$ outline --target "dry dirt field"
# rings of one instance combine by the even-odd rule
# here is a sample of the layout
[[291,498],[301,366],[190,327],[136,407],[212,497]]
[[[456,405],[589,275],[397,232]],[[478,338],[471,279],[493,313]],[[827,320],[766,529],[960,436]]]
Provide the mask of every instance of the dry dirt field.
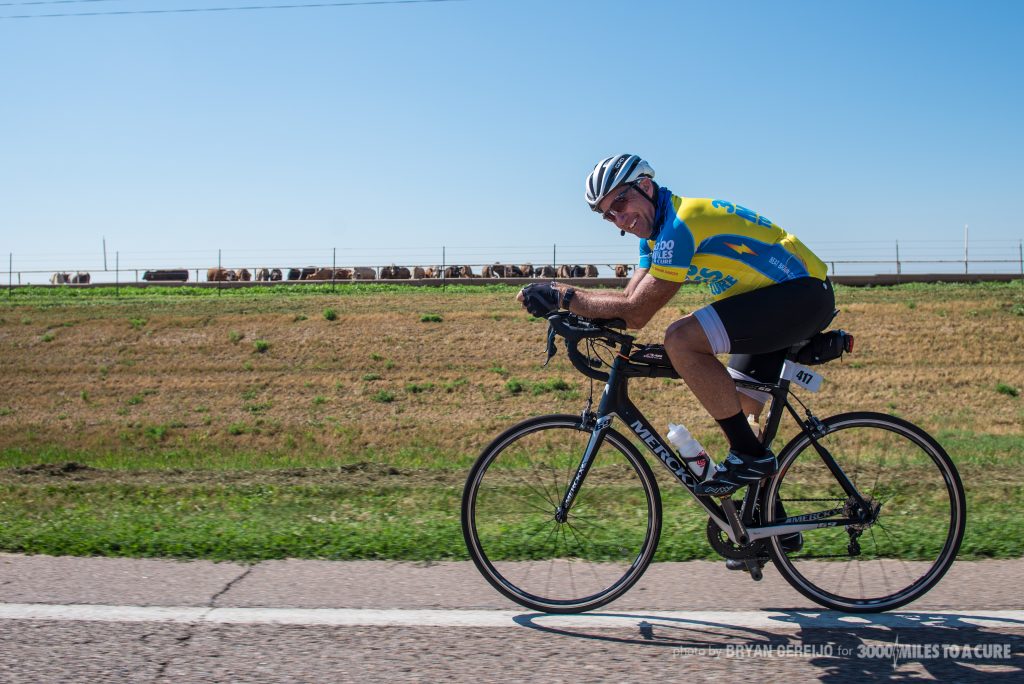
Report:
[[[249,468],[394,461],[426,468],[469,461],[496,432],[518,419],[543,412],[580,411],[590,391],[590,382],[574,373],[562,354],[542,369],[545,326],[524,313],[513,300],[513,290],[417,290],[381,292],[371,288],[354,294],[278,295],[209,294],[195,297],[66,298],[6,299],[0,305],[0,371],[5,389],[0,399],[0,448],[8,465],[73,460],[131,467]],[[808,399],[820,415],[855,409],[895,412],[936,433],[1021,436],[1024,414],[1024,287],[1018,283],[996,286],[908,286],[870,289],[838,288],[838,326],[856,334],[856,353],[822,368],[826,381],[823,392]],[[711,447],[722,441],[681,380],[634,381],[631,394],[656,425],[684,421]],[[639,335],[640,341],[656,341],[672,319],[707,302],[705,293],[686,287]],[[324,318],[328,307],[338,314],[334,321]]]
[[[414,289],[348,285],[332,292],[326,287],[259,291],[130,292],[118,298],[92,291],[20,291],[0,302],[0,550],[57,555],[153,556],[249,560],[292,558],[465,559],[459,516],[462,486],[472,460],[499,431],[528,415],[581,411],[592,388],[561,356],[542,369],[546,326],[517,307],[513,288]],[[821,417],[853,409],[895,412],[934,433],[954,458],[967,486],[969,516],[961,558],[1018,557],[1024,552],[1021,487],[1024,438],[1024,286],[1019,284],[838,289],[839,326],[857,334],[855,353],[820,369],[827,380],[820,395],[801,394]],[[714,455],[723,453],[724,439],[680,380],[634,381],[630,394],[657,427],[685,421]],[[660,468],[666,520],[657,559],[684,560],[716,556],[704,537],[706,518]],[[656,342],[671,320],[709,301],[701,290],[686,287],[638,337]],[[783,440],[795,431],[784,423]]]

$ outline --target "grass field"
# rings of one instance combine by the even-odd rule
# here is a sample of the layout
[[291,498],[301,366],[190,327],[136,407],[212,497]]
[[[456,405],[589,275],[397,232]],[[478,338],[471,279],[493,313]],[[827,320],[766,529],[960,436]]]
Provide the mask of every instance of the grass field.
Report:
[[[542,369],[545,325],[525,315],[513,300],[515,289],[501,286],[415,289],[396,285],[323,286],[216,290],[194,288],[112,289],[23,288],[0,296],[0,550],[44,553],[254,559],[286,557],[429,559],[466,558],[458,522],[459,497],[468,467],[491,438],[511,423],[539,413],[581,411],[591,388],[560,355]],[[801,395],[822,416],[854,409],[895,413],[931,431],[954,457],[969,491],[969,522],[963,557],[1018,557],[1024,554],[1024,524],[1021,519],[1024,450],[1024,287],[1019,283],[837,289],[840,326],[857,334],[856,353],[822,368],[826,381],[821,395]],[[633,383],[630,394],[656,426],[685,421],[714,455],[723,453],[724,440],[681,381],[655,380]],[[702,534],[706,519],[660,475],[667,511],[660,560],[714,557]],[[709,301],[704,291],[687,287],[640,333],[640,341],[657,341],[671,320]]]

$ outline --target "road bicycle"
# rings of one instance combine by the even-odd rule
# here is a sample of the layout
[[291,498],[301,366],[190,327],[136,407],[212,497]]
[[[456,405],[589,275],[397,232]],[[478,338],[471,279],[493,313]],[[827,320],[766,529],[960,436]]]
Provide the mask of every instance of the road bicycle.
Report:
[[[715,552],[742,565],[758,581],[768,560],[798,592],[828,609],[868,613],[894,609],[921,597],[939,581],[955,559],[963,537],[966,513],[964,491],[957,469],[943,448],[927,432],[899,417],[873,412],[849,412],[819,420],[792,390],[797,387],[816,391],[822,376],[801,362],[815,337],[790,348],[776,383],[737,381],[736,385],[772,395],[760,439],[769,448],[786,413],[794,419],[799,431],[778,453],[778,473],[747,487],[741,499],[696,496],[692,489],[711,469],[703,457],[684,458],[661,437],[627,395],[630,378],[678,378],[662,345],[637,344],[622,321],[589,320],[563,311],[549,314],[548,360],[555,354],[557,337],[562,337],[571,363],[582,374],[606,384],[596,412],[591,399],[580,415],[554,414],[527,419],[505,430],[484,449],[469,473],[462,499],[462,529],[470,556],[487,581],[508,598],[528,608],[548,613],[578,613],[602,606],[621,596],[638,581],[656,554],[662,525],[662,498],[653,471],[636,446],[641,443],[693,497],[707,515],[706,536]],[[616,416],[629,429],[630,437],[611,426]]]

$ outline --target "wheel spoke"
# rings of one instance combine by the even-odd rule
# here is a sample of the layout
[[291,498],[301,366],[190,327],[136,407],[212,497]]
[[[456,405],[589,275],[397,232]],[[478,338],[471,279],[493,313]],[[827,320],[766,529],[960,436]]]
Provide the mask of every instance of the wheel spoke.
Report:
[[520,473],[519,478],[521,483],[539,497],[549,503],[553,509],[557,508],[559,504],[546,489],[543,491],[538,490],[533,484],[526,480],[524,476]]

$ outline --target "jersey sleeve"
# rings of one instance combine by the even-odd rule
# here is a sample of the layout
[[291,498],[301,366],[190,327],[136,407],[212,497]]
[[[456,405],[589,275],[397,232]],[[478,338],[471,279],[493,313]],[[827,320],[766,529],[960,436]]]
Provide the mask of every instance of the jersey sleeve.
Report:
[[652,261],[652,251],[648,240],[644,239],[640,239],[639,244],[639,258],[637,268],[640,269],[650,269]]
[[686,280],[695,251],[694,239],[689,227],[677,217],[668,229],[663,231],[658,237],[651,252],[651,261],[650,274],[658,279],[681,283]]

